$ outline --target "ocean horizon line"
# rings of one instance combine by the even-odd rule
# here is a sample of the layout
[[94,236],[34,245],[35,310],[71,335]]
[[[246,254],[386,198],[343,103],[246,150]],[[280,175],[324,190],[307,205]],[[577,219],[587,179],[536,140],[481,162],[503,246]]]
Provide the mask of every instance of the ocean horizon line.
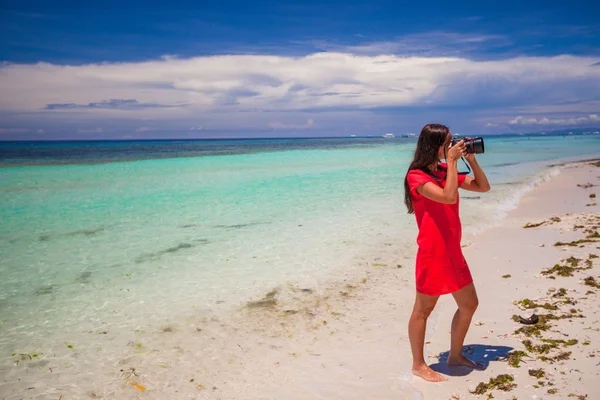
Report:
[[[389,139],[381,135],[355,135],[333,136],[301,136],[287,137],[283,136],[271,137],[257,136],[259,137],[210,137],[188,138],[169,138],[165,137],[159,138],[117,138],[73,139],[0,139],[0,143],[55,143],[66,142],[70,143],[83,142],[143,142],[204,141],[236,141],[281,140],[320,140],[343,139]],[[457,133],[458,136],[510,137],[535,136],[581,136],[596,135],[600,134],[600,128],[591,128],[590,130],[576,132],[572,131],[568,132],[563,130],[559,131],[544,132],[502,133],[488,133],[466,134]],[[417,139],[419,134],[395,134],[394,139]]]

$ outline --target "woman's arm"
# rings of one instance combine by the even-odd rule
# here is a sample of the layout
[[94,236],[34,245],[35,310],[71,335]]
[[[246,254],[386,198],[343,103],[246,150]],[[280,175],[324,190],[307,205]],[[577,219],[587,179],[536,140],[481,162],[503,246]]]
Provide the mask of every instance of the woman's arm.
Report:
[[416,189],[418,193],[431,200],[445,204],[455,204],[458,196],[458,185],[457,160],[450,161],[450,159],[447,164],[447,174],[445,187],[443,189],[432,182],[428,182],[420,186]]
[[432,182],[428,182],[420,186],[416,189],[418,193],[431,200],[445,204],[454,204],[457,202],[458,194],[458,177],[457,162],[466,152],[466,144],[462,140],[454,146],[449,146],[446,157],[447,159],[446,183],[443,189]]
[[477,192],[486,192],[490,190],[490,185],[486,176],[483,170],[477,161],[474,154],[467,154],[465,157],[469,163],[474,174],[474,177],[467,176],[460,188],[470,191]]

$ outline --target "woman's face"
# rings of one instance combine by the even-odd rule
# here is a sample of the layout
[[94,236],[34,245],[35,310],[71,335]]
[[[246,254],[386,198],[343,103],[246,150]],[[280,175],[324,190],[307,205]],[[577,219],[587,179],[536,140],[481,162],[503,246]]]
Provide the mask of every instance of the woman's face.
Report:
[[452,139],[452,134],[449,132],[443,145],[441,146],[440,147],[438,151],[438,160],[446,159],[445,158],[444,150],[446,149],[446,152],[450,144]]

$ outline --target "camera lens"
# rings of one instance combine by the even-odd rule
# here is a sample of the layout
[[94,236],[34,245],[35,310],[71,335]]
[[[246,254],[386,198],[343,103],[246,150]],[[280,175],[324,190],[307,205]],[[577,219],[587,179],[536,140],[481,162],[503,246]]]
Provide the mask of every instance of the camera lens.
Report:
[[452,146],[456,145],[460,140],[464,140],[466,147],[466,152],[469,154],[475,153],[476,154],[480,154],[484,153],[484,142],[482,137],[477,137],[468,139],[456,138],[452,138]]
[[469,147],[467,151],[471,153],[480,154],[484,153],[484,145],[483,138],[479,137],[477,137],[473,139],[472,140]]

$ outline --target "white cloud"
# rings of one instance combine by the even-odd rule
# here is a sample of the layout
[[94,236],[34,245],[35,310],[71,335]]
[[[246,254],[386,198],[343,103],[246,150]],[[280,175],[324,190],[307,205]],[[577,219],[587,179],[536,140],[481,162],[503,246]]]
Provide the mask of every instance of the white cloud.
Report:
[[[211,56],[182,59],[167,56],[159,60],[133,63],[108,63],[70,66],[41,63],[32,65],[4,64],[0,65],[0,112],[18,112],[24,122],[32,112],[39,118],[51,118],[53,122],[76,121],[82,118],[94,119],[89,125],[112,118],[161,121],[181,121],[185,130],[202,116],[212,128],[216,119],[223,127],[238,120],[254,120],[259,127],[271,123],[278,129],[295,125],[284,121],[297,121],[299,116],[289,115],[304,110],[367,110],[382,107],[438,107],[459,105],[467,109],[471,107],[505,109],[508,105],[523,108],[513,113],[531,114],[527,107],[554,107],[554,112],[559,112],[563,104],[571,102],[569,107],[576,108],[578,99],[593,99],[600,90],[600,68],[591,66],[600,61],[600,57],[561,56],[557,57],[523,57],[490,61],[479,61],[456,57],[405,57],[394,55],[359,55],[347,53],[317,53],[301,57],[290,57],[263,55]],[[462,35],[452,39],[464,43],[484,43],[497,38]],[[115,101],[129,102],[137,107],[113,107]]]
[[518,116],[508,121],[508,124],[513,125],[544,125],[551,126],[580,125],[594,123],[600,123],[600,117],[596,114],[590,114],[586,116],[576,116],[564,118],[531,117]]
[[45,134],[45,130],[42,129],[38,129],[37,133],[40,134]]
[[306,129],[310,128],[314,126],[314,120],[309,118],[306,124],[296,124],[276,122],[271,122],[268,124],[271,128],[276,129]]

